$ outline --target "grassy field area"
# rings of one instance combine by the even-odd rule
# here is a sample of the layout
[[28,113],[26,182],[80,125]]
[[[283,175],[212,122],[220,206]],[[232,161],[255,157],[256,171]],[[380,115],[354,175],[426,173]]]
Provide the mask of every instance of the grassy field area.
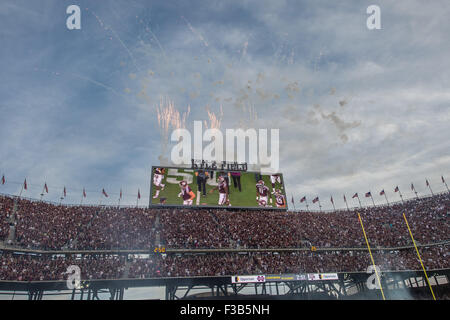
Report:
[[[179,181],[186,180],[196,196],[193,205],[208,206],[218,206],[219,194],[217,189],[212,194],[208,192],[217,185],[217,178],[215,172],[213,179],[208,179],[206,185],[206,196],[198,192],[197,178],[192,170],[184,169],[167,169],[162,183],[165,184],[165,188],[160,193],[157,199],[153,198],[156,192],[156,189],[152,182],[152,204],[160,204],[160,198],[166,198],[166,204],[171,205],[183,205],[183,199],[177,196],[180,192]],[[241,174],[241,193],[239,189],[234,187],[232,177],[229,177],[229,182],[230,202],[232,206],[245,207],[257,207],[256,194],[256,182],[254,173],[246,173]],[[272,192],[272,187],[270,181],[270,176],[262,176],[266,185]],[[276,208],[275,199],[272,195],[272,207]],[[281,189],[282,185],[277,183],[276,188]]]

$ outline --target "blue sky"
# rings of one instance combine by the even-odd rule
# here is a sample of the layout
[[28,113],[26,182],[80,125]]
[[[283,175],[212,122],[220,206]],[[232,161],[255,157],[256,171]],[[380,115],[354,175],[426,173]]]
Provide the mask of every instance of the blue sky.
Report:
[[[280,128],[280,167],[285,176],[288,195],[295,194],[297,209],[299,197],[320,197],[324,209],[331,209],[329,198],[333,194],[337,207],[345,207],[341,196],[372,191],[377,204],[385,200],[377,194],[383,187],[391,200],[398,200],[392,189],[398,184],[406,197],[412,197],[409,187],[413,181],[419,194],[428,193],[424,178],[429,179],[435,192],[445,190],[440,179],[442,174],[449,180],[450,61],[447,57],[450,47],[448,40],[450,3],[439,0],[425,6],[422,1],[380,1],[382,30],[369,31],[366,26],[366,9],[372,1],[118,1],[4,1],[0,9],[0,138],[0,174],[6,174],[7,184],[0,187],[0,192],[18,194],[21,182],[26,177],[30,187],[25,196],[38,198],[45,180],[51,189],[46,199],[58,201],[64,184],[68,190],[67,203],[79,203],[83,186],[88,192],[87,203],[99,203],[103,187],[112,195],[102,203],[116,203],[120,188],[124,191],[123,204],[134,204],[138,187],[143,197],[141,204],[148,203],[150,167],[158,164],[163,147],[155,109],[162,97],[171,99],[181,114],[191,107],[186,127],[191,129],[194,120],[209,121],[205,106],[218,115],[221,105],[223,112],[221,128]],[[82,30],[66,29],[66,7],[72,4],[80,5]]]

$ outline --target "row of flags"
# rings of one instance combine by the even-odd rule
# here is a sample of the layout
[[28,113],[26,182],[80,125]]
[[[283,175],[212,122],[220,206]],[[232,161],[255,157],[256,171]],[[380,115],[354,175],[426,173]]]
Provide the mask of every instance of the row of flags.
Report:
[[[23,190],[28,190],[28,185],[25,177],[24,183],[23,181],[21,192],[19,196],[22,194]],[[45,191],[48,195],[49,191],[47,185],[45,181],[41,195],[41,200]],[[61,199],[66,198],[67,194],[67,190],[65,186],[64,186]],[[5,185],[6,181],[6,179],[4,175],[2,175],[2,177],[0,181],[2,185]],[[83,188],[82,195],[82,199],[87,197],[87,194],[85,188]],[[103,187],[102,191],[102,195],[108,198],[109,196]],[[137,198],[137,200],[141,199],[140,189],[138,189]],[[121,188],[120,190],[119,201],[121,200],[123,195],[122,190]]]
[[[371,198],[374,205],[375,207],[375,205],[371,191],[365,193],[365,197],[367,198]],[[395,193],[399,193],[401,199],[403,202],[403,197],[398,186],[396,186],[394,190]],[[306,196],[304,196],[300,199],[300,203],[306,202],[306,205],[307,209],[309,208]],[[385,195],[386,201],[389,204],[385,190],[384,189],[379,192],[380,197],[381,196]],[[321,206],[320,201],[318,196],[317,196],[311,201],[314,203],[318,202],[319,203],[319,207],[321,210]],[[426,185],[430,190],[432,195],[434,195],[433,191],[429,182],[427,178],[426,180]],[[361,204],[358,192],[356,192],[352,197],[352,199],[357,198],[359,202],[359,203],[361,207]],[[418,194],[415,188],[413,183],[411,183],[411,190],[415,193],[417,198],[418,198]],[[446,182],[443,176],[441,176],[442,183],[446,186],[448,192],[450,192],[450,191]],[[333,196],[331,196],[330,201],[332,204],[335,210],[335,206]],[[345,195],[344,193],[343,197],[345,204],[346,202],[347,210],[348,208],[347,200]],[[295,206],[294,199],[293,195],[291,201],[294,206]]]

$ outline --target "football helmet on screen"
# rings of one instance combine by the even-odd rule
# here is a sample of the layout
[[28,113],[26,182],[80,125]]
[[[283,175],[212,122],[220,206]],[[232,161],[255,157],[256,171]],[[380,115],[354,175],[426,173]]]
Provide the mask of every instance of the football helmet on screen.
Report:
[[187,182],[184,180],[180,182],[179,185],[183,188],[185,188],[187,186]]

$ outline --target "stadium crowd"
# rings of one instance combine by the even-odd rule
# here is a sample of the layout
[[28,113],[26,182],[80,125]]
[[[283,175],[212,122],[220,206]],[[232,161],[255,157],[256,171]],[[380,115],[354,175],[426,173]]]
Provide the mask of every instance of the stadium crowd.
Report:
[[[82,280],[95,279],[143,278],[168,277],[213,276],[225,276],[255,274],[272,274],[342,272],[366,272],[371,260],[367,251],[326,251],[322,252],[302,251],[296,252],[264,252],[240,254],[236,253],[184,254],[151,255],[146,258],[130,258],[128,272],[126,272],[126,256],[109,255],[95,256],[86,255],[82,258],[51,256],[42,257],[4,253],[0,257],[0,279],[7,280],[29,281],[34,280],[67,280],[67,266],[72,265],[78,265],[82,271]],[[409,249],[386,251],[374,251],[374,261],[384,271],[422,270],[413,248]],[[421,256],[425,265],[428,270],[448,268],[450,254],[447,246],[435,246],[420,249]]]
[[18,201],[18,208],[15,214],[16,226],[16,240],[17,244],[25,248],[36,249],[57,250],[68,244],[76,238],[78,234],[88,223],[99,209],[95,207],[67,206],[60,206],[39,201],[34,202],[22,199]]
[[[8,238],[10,221],[15,224],[15,245],[23,248],[53,250],[67,249],[90,250],[139,249],[148,250],[155,247],[159,237],[161,246],[168,248],[223,248],[257,249],[270,248],[349,248],[366,246],[357,213],[360,213],[370,243],[374,251],[375,261],[385,270],[397,270],[420,269],[413,249],[402,250],[397,247],[411,245],[411,239],[403,217],[405,213],[415,239],[420,244],[434,243],[449,240],[450,194],[441,194],[381,207],[369,207],[351,211],[342,210],[334,212],[297,212],[225,210],[202,209],[190,210],[185,208],[155,209],[77,206],[65,206],[4,196],[0,196],[0,241]],[[83,258],[65,257],[57,253],[43,257],[3,253],[0,259],[0,279],[21,280],[55,280],[64,278],[62,274],[70,264],[81,264],[85,277],[103,279],[109,277],[116,278],[125,276],[130,278],[271,273],[365,271],[371,263],[366,251],[334,249],[329,251],[298,251],[294,252],[238,254],[234,253],[184,255],[180,254],[152,255],[147,259],[133,258],[127,265],[125,257],[109,256],[87,256]],[[447,246],[436,246],[421,249],[425,265],[430,269],[449,267],[449,251]],[[377,247],[398,248],[378,252]],[[17,210],[12,209],[17,200]]]
[[[129,278],[172,277],[207,276],[215,276],[257,274],[317,273],[330,272],[348,272],[355,271],[366,272],[371,260],[367,251],[341,251],[321,252],[297,251],[299,252],[261,253],[240,254],[229,253],[194,255],[168,255],[164,258],[156,259],[155,257],[144,259],[136,259],[132,261]],[[407,250],[374,252],[374,259],[382,271],[415,270],[420,270],[421,266],[413,249],[405,249]],[[438,246],[419,250],[428,270],[433,269],[448,268],[450,255],[446,246]]]
[[[342,210],[334,212],[280,212],[264,210],[233,211],[206,209],[141,209],[135,208],[63,206],[36,201],[18,200],[18,208],[16,214],[16,244],[25,248],[58,250],[64,247],[81,250],[130,249],[147,249],[155,246],[156,232],[160,233],[161,244],[169,248],[284,248],[309,246],[324,247],[366,247],[357,213],[360,213],[369,241],[373,246],[392,247],[411,245],[411,239],[403,217],[404,212],[416,241],[423,244],[449,240],[450,197],[448,193],[431,197],[411,200],[388,206],[369,207],[348,211]],[[8,219],[13,205],[11,198],[2,197],[1,202],[0,239],[5,238],[9,231]],[[154,225],[158,215],[160,222],[158,226]]]
[[0,241],[2,241],[6,240],[9,234],[10,229],[9,220],[13,210],[13,206],[14,202],[12,198],[0,195]]
[[[313,245],[317,247],[365,247],[365,242],[357,213],[359,212],[371,244],[375,246],[392,247],[411,245],[411,239],[403,217],[404,212],[416,241],[420,243],[432,243],[449,239],[450,229],[449,219],[450,215],[450,198],[449,193],[432,197],[411,200],[401,204],[379,207],[368,207],[352,211],[320,212],[305,212],[233,211],[217,210],[213,213],[203,210],[193,215],[186,216],[182,211],[177,212],[175,218],[168,216],[162,222],[164,239],[171,239],[165,243],[169,247],[185,247],[192,233],[192,228],[178,228],[179,224],[172,221],[186,221],[191,227],[202,226],[195,233],[197,238],[204,240],[196,243],[196,247],[211,247],[213,241],[205,240],[214,237],[214,247],[227,247],[231,243],[246,248],[271,248],[308,246]],[[217,217],[217,226],[214,225],[210,216]],[[212,237],[211,232],[217,232]]]
[[81,280],[96,279],[117,279],[122,278],[125,266],[125,257],[113,256],[86,256],[82,258],[77,258],[60,256],[54,257],[44,257],[27,255],[23,254],[17,255],[15,254],[3,253],[0,258],[0,280],[27,281],[67,280],[67,268],[71,265],[76,265],[80,267],[81,275]]
[[192,211],[184,209],[174,209],[170,210],[164,210],[160,212],[161,234],[161,241],[166,247],[175,248],[223,248],[230,247],[230,239],[229,232],[214,219],[215,218],[211,213],[212,210],[198,210]]
[[96,216],[91,220],[89,225],[78,235],[76,244],[73,243],[68,247],[81,250],[98,250],[121,249],[147,249],[154,246],[155,238],[155,228],[154,226],[156,214],[154,210],[135,208],[106,208],[100,210]]

